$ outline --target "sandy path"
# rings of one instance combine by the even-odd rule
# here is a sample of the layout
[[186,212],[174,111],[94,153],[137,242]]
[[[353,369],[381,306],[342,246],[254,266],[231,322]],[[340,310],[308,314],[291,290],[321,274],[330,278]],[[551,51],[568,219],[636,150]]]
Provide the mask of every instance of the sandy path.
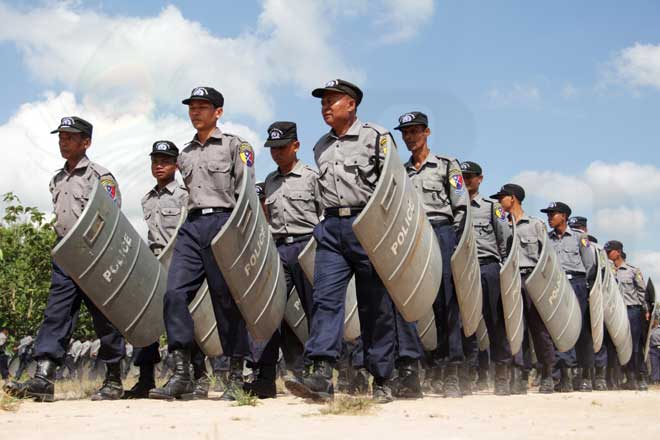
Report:
[[660,391],[654,390],[646,393],[632,392],[577,393],[547,396],[536,394],[500,398],[489,395],[477,395],[457,400],[429,397],[420,400],[400,401],[377,407],[373,415],[359,416],[317,415],[321,405],[309,404],[290,396],[264,401],[257,407],[234,407],[229,403],[218,401],[167,402],[151,401],[92,402],[87,400],[61,401],[50,404],[24,402],[16,413],[0,411],[0,438],[5,439],[142,439],[198,438],[207,439],[302,439],[306,440],[345,439],[377,440],[393,438],[400,439],[508,439],[625,439],[649,438],[660,434]]

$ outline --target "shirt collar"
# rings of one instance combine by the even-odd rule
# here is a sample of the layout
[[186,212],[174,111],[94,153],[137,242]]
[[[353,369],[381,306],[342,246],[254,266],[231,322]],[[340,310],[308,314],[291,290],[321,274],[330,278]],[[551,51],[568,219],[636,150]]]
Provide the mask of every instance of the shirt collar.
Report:
[[348,130],[344,135],[340,137],[335,134],[334,129],[330,129],[329,135],[331,138],[338,139],[350,136],[353,137],[358,137],[359,135],[360,129],[363,124],[359,118],[357,118]]
[[477,207],[481,207],[481,206],[483,203],[483,198],[478,192],[473,199],[472,198],[471,203],[475,204]]
[[[207,140],[207,144],[211,139],[221,140],[220,141],[222,140],[223,132],[216,126],[209,137],[210,138]],[[199,145],[203,145],[202,144],[198,139],[198,134],[196,133],[190,143],[195,143]]]
[[405,165],[405,169],[412,170],[418,172],[422,170],[427,164],[435,166],[439,165],[439,160],[433,153],[429,151],[429,153],[424,161],[421,165],[419,169],[416,169],[413,164],[413,157],[411,156]]
[[284,177],[288,175],[293,174],[299,176],[301,176],[304,165],[301,160],[298,160],[296,164],[292,170],[289,173],[285,174],[280,173],[279,168],[279,166],[276,171],[276,172],[278,176]]
[[159,191],[157,184],[153,187],[151,191],[156,194],[158,194],[163,191],[167,191],[168,193],[173,194],[176,189],[178,185],[176,179],[174,179]]
[[66,165],[66,161],[63,166],[62,169],[65,173],[70,174],[74,171],[78,169],[86,168],[89,164],[90,162],[87,156],[85,155],[78,163],[71,172],[67,171]]
[[[567,235],[572,236],[575,232],[569,227],[567,227],[563,235]],[[554,228],[549,232],[550,237],[554,237],[559,238],[558,234]]]

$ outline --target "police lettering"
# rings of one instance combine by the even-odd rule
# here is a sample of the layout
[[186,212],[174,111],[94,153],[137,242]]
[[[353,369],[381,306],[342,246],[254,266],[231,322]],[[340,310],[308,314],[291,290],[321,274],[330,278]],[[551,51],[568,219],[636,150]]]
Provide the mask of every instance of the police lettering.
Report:
[[260,230],[256,249],[251,253],[248,263],[244,266],[244,270],[247,277],[250,277],[251,270],[257,263],[259,255],[261,254],[266,236],[266,228],[262,226],[261,230]]
[[117,273],[120,268],[124,265],[126,257],[127,257],[132,245],[132,238],[126,234],[124,234],[118,252],[119,255],[116,261],[103,273],[103,277],[108,283],[112,283],[112,276]]
[[396,236],[396,241],[391,245],[391,250],[394,255],[397,255],[399,246],[403,244],[408,235],[415,210],[415,205],[411,199],[407,201],[408,204],[405,219],[404,225],[401,226],[400,230]]

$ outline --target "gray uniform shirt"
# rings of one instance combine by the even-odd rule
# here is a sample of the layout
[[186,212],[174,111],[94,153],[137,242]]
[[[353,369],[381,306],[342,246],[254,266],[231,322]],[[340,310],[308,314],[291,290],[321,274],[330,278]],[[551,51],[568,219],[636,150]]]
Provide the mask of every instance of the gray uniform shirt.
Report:
[[188,201],[188,192],[174,180],[160,190],[155,186],[142,198],[141,203],[145,221],[148,227],[148,243],[152,252],[158,255],[167,244],[174,234],[181,218],[182,210],[185,211]]
[[645,297],[646,295],[645,283],[641,271],[637,268],[625,262],[616,269],[615,276],[618,282],[620,291],[623,297],[626,306],[641,306],[647,309]]
[[591,247],[591,243],[587,234],[581,231],[567,228],[563,235],[560,237],[556,230],[551,230],[548,234],[549,240],[551,245],[556,251],[560,265],[565,272],[569,272],[591,276],[595,269],[595,255]]
[[321,212],[320,205],[317,201],[317,186],[318,172],[312,168],[299,161],[288,174],[283,175],[277,170],[272,172],[266,177],[264,190],[265,196],[265,202],[268,214],[271,231],[275,239],[291,236],[311,234],[315,225],[319,223]]
[[381,168],[388,148],[395,148],[396,146],[389,132],[383,128],[370,123],[362,123],[358,118],[344,136],[338,137],[332,130],[320,138],[314,148],[315,161],[319,169],[318,185],[320,201],[322,208],[339,207],[360,207],[366,204],[374,190],[377,179],[375,155],[378,146]]
[[655,347],[660,347],[660,326],[653,329],[652,328],[650,339],[650,346]]
[[517,233],[520,242],[519,261],[519,265],[520,269],[533,269],[538,263],[541,252],[542,234],[546,234],[546,230],[544,222],[537,218],[527,215],[525,212],[516,225]]
[[484,199],[479,193],[471,201],[471,207],[472,221],[476,234],[476,240],[478,256],[480,259],[492,257],[497,259],[501,262],[507,257],[507,243],[512,234],[509,226],[507,217],[499,203],[495,201]]
[[421,196],[425,211],[430,220],[447,220],[453,223],[457,231],[462,231],[465,214],[469,201],[469,196],[464,184],[461,169],[457,160],[430,153],[420,167],[416,169],[411,158],[405,163],[405,167],[416,189]]
[[250,144],[235,135],[223,133],[220,129],[216,128],[204,145],[199,142],[196,135],[180,154],[177,163],[189,194],[188,205],[189,210],[201,208],[231,208],[235,206],[243,176],[244,164],[254,178],[254,153]]
[[66,165],[58,171],[51,181],[49,186],[52,197],[56,219],[55,228],[58,237],[63,237],[73,227],[85,208],[93,189],[99,180],[120,208],[121,206],[121,195],[115,178],[107,169],[91,161],[85,155],[71,172],[67,171]]

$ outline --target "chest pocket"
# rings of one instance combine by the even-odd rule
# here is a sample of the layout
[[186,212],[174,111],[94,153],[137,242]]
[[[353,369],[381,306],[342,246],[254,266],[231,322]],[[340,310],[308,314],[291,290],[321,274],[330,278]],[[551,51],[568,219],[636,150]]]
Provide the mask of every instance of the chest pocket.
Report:
[[179,208],[175,208],[169,207],[171,208],[162,208],[161,211],[164,217],[165,216],[179,216],[181,212],[181,209]]
[[230,172],[231,164],[227,161],[213,161],[208,163],[208,170],[211,182],[210,181],[212,188],[225,190],[230,188],[231,180]]
[[423,201],[427,204],[437,205],[444,206],[448,204],[448,201],[444,193],[444,185],[439,181],[432,181],[426,180],[422,182],[422,193]]
[[273,194],[269,197],[265,199],[265,204],[268,211],[268,214],[271,224],[275,221],[276,222],[279,216],[279,212],[276,195]]
[[311,193],[304,192],[300,191],[290,192],[287,197],[290,203],[293,208],[299,211],[315,211],[314,201]]
[[493,227],[489,219],[481,218],[474,216],[472,222],[473,220],[473,225],[477,233],[482,236],[489,235],[493,233]]
[[81,189],[76,189],[72,191],[73,199],[71,208],[73,213],[78,217],[81,215],[88,201],[88,194]]
[[371,171],[372,167],[370,163],[370,158],[364,156],[360,154],[350,156],[346,157],[344,161],[344,169],[346,173],[356,176],[356,181],[360,181],[360,179],[366,180],[367,176]]
[[527,255],[531,255],[538,256],[539,254],[540,246],[537,238],[532,236],[524,236],[520,235],[520,243],[523,250]]
[[59,189],[54,189],[52,192],[52,201],[53,205],[55,205],[59,197],[61,190]]

